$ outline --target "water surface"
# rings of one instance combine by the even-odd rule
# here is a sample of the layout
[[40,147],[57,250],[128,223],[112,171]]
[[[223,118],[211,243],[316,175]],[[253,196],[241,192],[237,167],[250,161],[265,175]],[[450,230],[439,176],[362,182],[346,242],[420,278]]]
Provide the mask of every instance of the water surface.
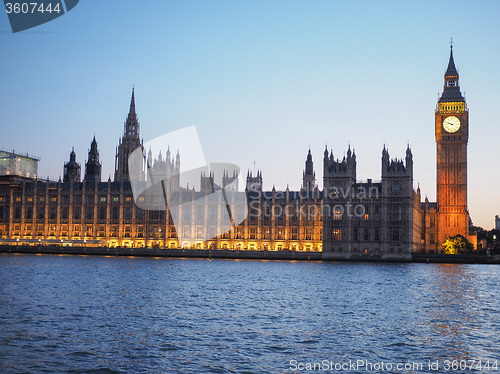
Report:
[[[344,370],[307,370],[306,364],[330,362],[340,364],[362,360],[370,364],[390,363],[394,367],[383,372],[401,373],[445,372],[445,360],[490,360],[490,369],[472,367],[477,372],[500,372],[492,366],[495,360],[499,361],[500,331],[500,267],[493,265],[389,264],[171,259],[33,255],[0,255],[0,373],[150,373],[242,373],[381,372],[377,368],[344,366]],[[417,363],[414,367],[396,368],[396,363]],[[438,371],[428,367],[429,360],[439,363]],[[472,361],[466,370],[453,370],[449,372],[470,372]]]

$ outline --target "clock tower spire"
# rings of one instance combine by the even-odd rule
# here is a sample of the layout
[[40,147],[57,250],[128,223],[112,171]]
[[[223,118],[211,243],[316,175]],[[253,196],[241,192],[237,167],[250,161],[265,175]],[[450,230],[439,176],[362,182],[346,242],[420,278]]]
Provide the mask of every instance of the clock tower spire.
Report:
[[468,115],[468,110],[465,99],[461,93],[459,83],[459,75],[454,62],[453,47],[451,43],[448,66],[444,76],[444,85],[443,92],[438,101],[435,113],[435,125],[437,168],[438,245],[440,245],[446,241],[447,237],[459,234],[469,238],[469,216],[467,204],[467,147],[469,130]]

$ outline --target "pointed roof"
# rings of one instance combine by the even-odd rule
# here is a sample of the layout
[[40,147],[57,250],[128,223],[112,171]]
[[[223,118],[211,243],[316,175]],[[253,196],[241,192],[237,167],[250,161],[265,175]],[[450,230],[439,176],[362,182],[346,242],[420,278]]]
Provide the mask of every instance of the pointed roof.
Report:
[[129,115],[134,115],[136,114],[135,107],[135,100],[134,91],[134,87],[133,87],[131,99],[130,109],[129,111]]
[[310,148],[308,152],[307,159],[306,157],[307,162],[312,162],[312,156]]
[[76,163],[76,154],[74,150],[74,146],[73,145],[72,150],[70,154],[70,163]]
[[450,48],[450,55],[449,62],[445,75],[445,77],[458,77],[458,73],[455,66],[453,55],[453,45],[451,45]]
[[459,76],[455,66],[453,55],[453,47],[451,44],[450,51],[450,57],[449,62],[444,78],[444,88],[443,93],[437,102],[464,102],[465,100],[461,93],[458,80],[459,80]]
[[90,152],[94,152],[93,153],[97,152],[97,144],[95,136],[95,133],[93,139],[93,140],[91,144],[91,147]]

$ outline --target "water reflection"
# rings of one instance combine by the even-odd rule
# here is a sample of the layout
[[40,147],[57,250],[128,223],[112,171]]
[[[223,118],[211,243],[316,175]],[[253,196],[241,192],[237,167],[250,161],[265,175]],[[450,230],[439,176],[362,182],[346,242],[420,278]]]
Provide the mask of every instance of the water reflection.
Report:
[[[326,359],[338,362],[361,359],[373,362],[425,362],[438,359],[500,359],[495,349],[499,345],[500,269],[494,266],[403,264],[366,264],[156,259],[54,256],[0,256],[0,372],[85,372],[252,373],[290,373],[290,359],[308,362]],[[401,370],[396,373],[415,373],[419,371]]]
[[[485,321],[485,306],[492,302],[488,298],[489,292],[484,281],[487,274],[477,270],[483,270],[485,266],[477,265],[447,264],[435,264],[419,270],[421,277],[417,286],[419,290],[416,298],[419,304],[418,317],[415,322],[422,333],[418,338],[421,344],[427,347],[432,354],[432,360],[487,360],[498,359],[498,355],[493,348],[494,340],[499,341],[492,330],[484,327],[490,323]],[[477,344],[479,337],[492,343],[485,345]],[[498,273],[493,275],[497,279]]]

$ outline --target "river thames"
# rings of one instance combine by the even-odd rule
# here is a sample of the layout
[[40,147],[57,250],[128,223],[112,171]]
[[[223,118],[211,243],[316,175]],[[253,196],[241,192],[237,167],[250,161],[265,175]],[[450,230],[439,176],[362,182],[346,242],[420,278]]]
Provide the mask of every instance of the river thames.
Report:
[[492,265],[389,264],[264,261],[210,260],[33,255],[0,255],[0,373],[298,373],[329,372],[362,373],[500,372],[500,267]]

